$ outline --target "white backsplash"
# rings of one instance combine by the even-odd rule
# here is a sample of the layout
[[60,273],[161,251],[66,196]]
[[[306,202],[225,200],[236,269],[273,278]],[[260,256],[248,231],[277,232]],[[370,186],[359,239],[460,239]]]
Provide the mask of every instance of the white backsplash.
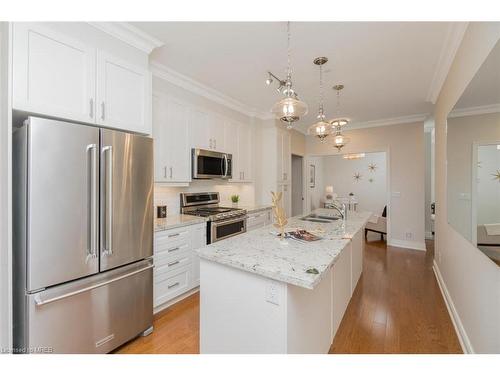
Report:
[[205,181],[194,181],[187,187],[170,187],[160,184],[155,184],[155,189],[154,202],[155,206],[167,204],[167,215],[177,214],[180,213],[180,192],[219,192],[222,205],[230,205],[231,203],[230,197],[235,194],[240,196],[240,205],[251,206],[255,204],[255,193],[253,184],[231,183],[213,180],[207,180]]

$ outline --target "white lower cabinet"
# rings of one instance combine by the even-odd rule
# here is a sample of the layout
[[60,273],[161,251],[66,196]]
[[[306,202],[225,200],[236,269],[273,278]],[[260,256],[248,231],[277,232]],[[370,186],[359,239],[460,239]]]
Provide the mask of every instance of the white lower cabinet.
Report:
[[156,312],[168,306],[170,302],[185,293],[199,286],[199,259],[195,250],[206,245],[206,223],[203,223],[162,231],[155,232],[154,258],[155,269],[154,270],[154,308]]
[[271,223],[272,219],[271,214],[272,216],[271,210],[270,208],[265,210],[251,213],[250,212],[247,216],[247,231],[251,231],[256,229],[261,228]]

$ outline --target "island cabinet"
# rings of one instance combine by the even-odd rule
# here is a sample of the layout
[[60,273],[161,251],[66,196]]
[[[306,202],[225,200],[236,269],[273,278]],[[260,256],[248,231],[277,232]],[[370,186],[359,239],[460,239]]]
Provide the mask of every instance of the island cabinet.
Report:
[[[265,228],[229,239],[224,244],[207,246],[200,251],[200,353],[328,353],[346,311],[361,271],[363,244],[358,239],[362,237],[366,217],[354,225],[348,240],[341,235],[338,239],[326,240],[320,245],[305,244],[305,249],[295,242],[280,248]],[[310,263],[318,265],[319,273],[312,275],[305,272]],[[308,258],[307,253],[317,252],[312,258]],[[298,225],[296,219],[292,218],[291,225]],[[320,258],[320,263],[313,263]]]
[[250,231],[261,228],[272,223],[272,212],[271,207],[267,209],[255,212],[251,212],[247,214],[247,231]]

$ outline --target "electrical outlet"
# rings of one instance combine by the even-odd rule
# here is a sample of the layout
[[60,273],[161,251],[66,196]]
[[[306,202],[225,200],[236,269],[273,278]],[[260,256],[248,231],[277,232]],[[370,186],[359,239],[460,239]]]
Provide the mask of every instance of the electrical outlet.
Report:
[[279,296],[280,290],[280,285],[278,282],[270,280],[271,281],[267,281],[266,286],[265,297],[266,301],[273,304],[278,305],[280,304],[280,300]]
[[406,232],[405,235],[406,240],[412,240],[413,236],[412,232]]

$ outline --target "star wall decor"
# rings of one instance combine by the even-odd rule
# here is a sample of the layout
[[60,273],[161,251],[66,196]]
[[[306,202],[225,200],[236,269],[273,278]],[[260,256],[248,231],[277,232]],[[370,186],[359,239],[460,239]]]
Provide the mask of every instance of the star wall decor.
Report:
[[368,166],[368,170],[371,172],[375,172],[375,171],[377,167],[377,165],[373,163],[370,163]]
[[360,181],[362,177],[360,173],[358,172],[357,171],[354,175],[354,180],[356,181]]
[[493,174],[492,175],[493,177],[494,175],[493,180],[498,180],[500,183],[500,170],[498,170]]
[[477,164],[477,166],[478,168],[482,168],[482,161],[478,161]]
[[374,179],[373,178],[369,178],[368,181],[371,183],[373,183]]

